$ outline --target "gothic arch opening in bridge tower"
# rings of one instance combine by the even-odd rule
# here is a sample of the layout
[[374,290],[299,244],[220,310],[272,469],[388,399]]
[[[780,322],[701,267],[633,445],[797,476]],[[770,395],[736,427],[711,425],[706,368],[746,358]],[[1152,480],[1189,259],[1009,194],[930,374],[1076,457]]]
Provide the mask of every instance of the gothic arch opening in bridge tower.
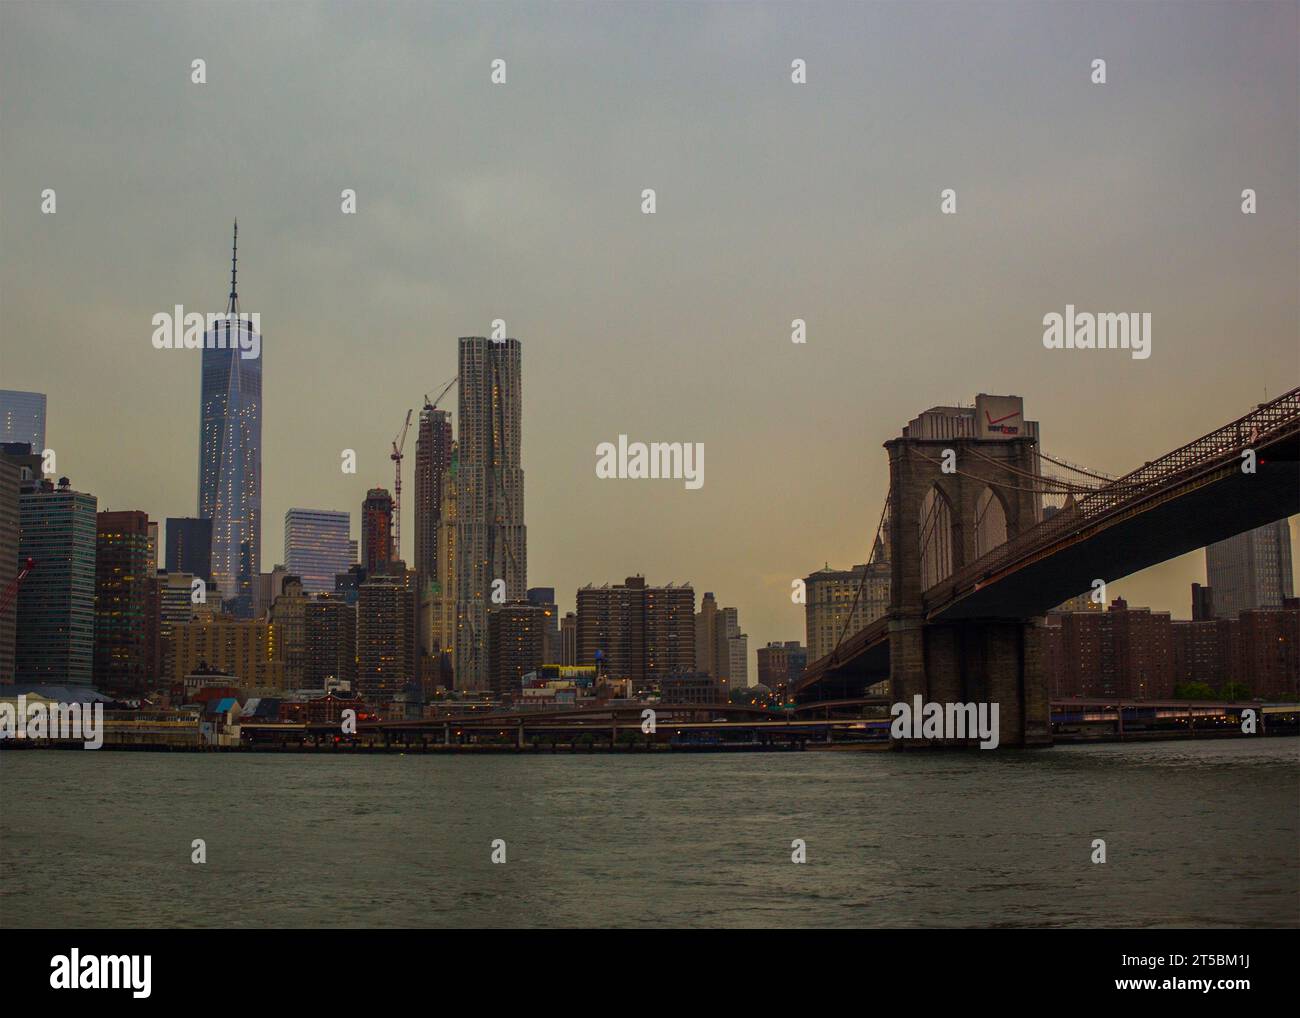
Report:
[[953,515],[950,500],[936,484],[927,493],[921,504],[920,519],[920,558],[921,588],[925,590],[947,577],[953,570]]
[[1001,497],[990,487],[986,486],[977,500],[973,530],[974,540],[974,557],[978,558],[995,548],[1005,543],[1008,539],[1007,513]]

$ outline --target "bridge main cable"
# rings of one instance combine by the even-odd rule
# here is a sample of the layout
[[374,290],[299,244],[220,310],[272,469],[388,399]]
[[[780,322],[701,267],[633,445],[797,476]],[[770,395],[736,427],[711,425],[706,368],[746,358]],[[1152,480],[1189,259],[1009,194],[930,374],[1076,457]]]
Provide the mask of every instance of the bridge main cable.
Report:
[[830,653],[831,662],[835,664],[838,650],[844,639],[869,574],[871,565],[875,562],[875,554],[886,517],[890,509],[892,494],[892,484],[886,497],[876,532],[871,545],[872,549],[855,594],[853,602],[846,617],[835,645]]

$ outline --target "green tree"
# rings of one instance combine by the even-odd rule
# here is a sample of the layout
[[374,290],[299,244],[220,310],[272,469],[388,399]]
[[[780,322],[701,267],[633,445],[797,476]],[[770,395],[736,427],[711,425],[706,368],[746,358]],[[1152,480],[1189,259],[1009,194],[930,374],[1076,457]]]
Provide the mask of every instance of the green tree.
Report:
[[1249,689],[1244,683],[1233,681],[1228,681],[1223,684],[1220,691],[1220,695],[1223,699],[1231,701],[1242,701],[1250,699],[1251,694]]
[[1210,700],[1218,697],[1214,690],[1205,682],[1191,682],[1176,685],[1174,691],[1175,699],[1196,700]]

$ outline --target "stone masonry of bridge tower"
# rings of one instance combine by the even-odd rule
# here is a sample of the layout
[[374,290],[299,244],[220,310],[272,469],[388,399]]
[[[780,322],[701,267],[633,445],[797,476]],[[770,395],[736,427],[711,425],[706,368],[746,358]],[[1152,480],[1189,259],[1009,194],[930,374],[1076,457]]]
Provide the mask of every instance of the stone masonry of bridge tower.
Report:
[[[1000,747],[1051,745],[1050,710],[1042,635],[1043,619],[995,618],[947,622],[927,622],[923,587],[921,530],[927,497],[936,487],[948,506],[950,563],[945,576],[974,560],[977,551],[976,522],[982,495],[990,488],[1005,514],[1007,539],[1038,523],[1038,496],[1023,489],[1030,483],[1001,464],[1033,474],[1037,472],[1036,440],[1032,438],[986,439],[967,437],[924,439],[905,436],[887,441],[891,476],[890,551],[891,555],[890,680],[892,701],[912,703],[916,693],[926,702],[998,702]],[[941,467],[947,449],[954,450],[957,473],[944,473]]]

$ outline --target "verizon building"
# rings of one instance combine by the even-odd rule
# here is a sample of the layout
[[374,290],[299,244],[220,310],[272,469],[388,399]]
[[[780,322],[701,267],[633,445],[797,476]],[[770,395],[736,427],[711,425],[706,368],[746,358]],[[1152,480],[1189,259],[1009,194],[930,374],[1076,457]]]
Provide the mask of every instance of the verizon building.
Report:
[[458,689],[488,690],[487,615],[494,605],[527,600],[526,529],[524,523],[524,478],[521,463],[521,345],[517,339],[490,340],[483,337],[462,337],[459,341],[458,459],[456,485],[455,561],[448,581],[454,584],[455,614],[467,631],[462,653],[457,654],[455,684]]
[[1037,440],[1039,436],[1038,422],[1023,419],[1023,397],[979,394],[974,406],[935,406],[921,413],[906,426],[903,433],[905,437],[924,439],[973,438],[986,439],[1009,439],[1025,437]]

